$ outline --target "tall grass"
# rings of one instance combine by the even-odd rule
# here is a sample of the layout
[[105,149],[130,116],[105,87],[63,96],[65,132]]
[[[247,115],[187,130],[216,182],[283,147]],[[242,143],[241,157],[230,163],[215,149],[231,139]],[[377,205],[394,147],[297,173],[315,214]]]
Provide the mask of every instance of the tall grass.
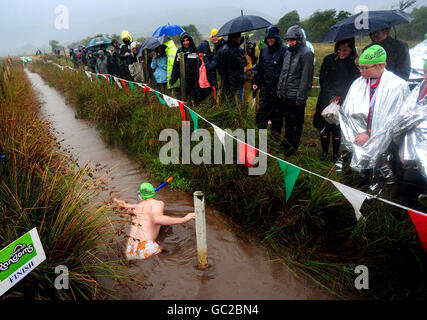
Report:
[[[362,208],[365,218],[357,223],[352,207],[334,186],[314,176],[301,173],[290,199],[286,202],[284,182],[281,171],[276,161],[269,158],[267,173],[261,176],[248,176],[247,169],[240,165],[162,165],[158,158],[161,145],[158,140],[160,131],[166,128],[181,130],[181,118],[178,109],[161,106],[154,94],[144,95],[140,89],[134,94],[109,85],[108,81],[90,82],[82,72],[63,72],[51,65],[38,63],[31,65],[47,82],[59,89],[76,109],[76,113],[96,124],[108,142],[122,147],[148,170],[154,179],[161,181],[166,177],[174,176],[171,187],[186,190],[204,190],[209,202],[223,212],[230,215],[242,228],[237,232],[242,236],[249,234],[257,236],[272,250],[279,254],[279,260],[296,271],[306,274],[333,293],[340,297],[360,295],[372,298],[420,298],[426,295],[426,256],[407,213],[373,201]],[[318,133],[311,124],[317,97],[309,97],[305,127],[300,151],[288,160],[293,163],[335,180],[339,180],[331,162],[319,161],[320,148]],[[197,107],[197,112],[222,128],[255,128],[254,111],[246,107],[240,108],[228,104],[218,105],[212,103]],[[372,285],[369,291],[358,291],[354,288],[355,266],[366,264],[370,271]],[[279,157],[284,156],[276,137],[269,135],[269,152]],[[210,130],[213,138],[213,129],[201,120],[198,127]]]
[[[115,231],[109,218],[111,212],[107,207],[96,202],[99,178],[91,178],[88,166],[80,168],[56,148],[57,143],[48,128],[48,122],[39,118],[39,103],[21,66],[14,66],[8,77],[5,71],[0,73],[2,81],[0,96],[0,152],[6,156],[5,164],[0,166],[0,243],[3,247],[36,226],[46,255],[46,260],[18,284],[7,292],[1,299],[15,298],[38,299],[102,299],[115,296],[113,292],[101,285],[99,278],[104,277],[120,280],[126,279],[128,273],[118,258],[114,243]],[[69,271],[69,290],[56,290],[53,283],[58,275],[53,272],[58,265],[65,265]]]

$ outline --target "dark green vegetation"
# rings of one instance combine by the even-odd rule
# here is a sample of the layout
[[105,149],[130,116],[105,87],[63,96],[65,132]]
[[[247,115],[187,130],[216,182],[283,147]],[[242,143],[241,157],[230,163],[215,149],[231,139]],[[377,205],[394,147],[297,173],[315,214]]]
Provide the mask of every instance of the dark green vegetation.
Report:
[[[282,174],[276,160],[269,158],[267,173],[261,176],[248,176],[248,170],[242,165],[162,165],[159,160],[159,151],[164,143],[158,141],[162,129],[171,128],[181,131],[181,116],[178,108],[169,108],[160,104],[154,94],[137,89],[136,93],[128,93],[105,80],[91,82],[83,72],[62,71],[51,64],[39,62],[31,65],[31,69],[37,72],[51,85],[63,93],[67,101],[74,106],[78,117],[84,118],[95,124],[109,143],[120,146],[134,158],[159,182],[170,176],[174,177],[170,187],[189,191],[203,190],[207,196],[209,203],[219,210],[231,216],[242,227],[238,232],[242,237],[248,234],[254,235],[280,256],[279,261],[308,276],[339,297],[353,297],[357,295],[375,299],[389,299],[424,298],[427,290],[426,273],[427,259],[408,214],[404,211],[372,200],[361,208],[364,217],[357,224],[353,208],[333,185],[312,175],[301,173],[289,201],[285,202],[285,188]],[[319,157],[318,134],[311,124],[316,100],[313,96],[308,102],[303,140],[300,151],[288,160],[292,163],[338,181],[332,162],[320,162]],[[254,128],[254,111],[246,107],[237,108],[232,105],[216,105],[212,103],[194,109],[201,115],[223,129]],[[370,290],[358,291],[354,289],[355,270],[356,265],[367,265],[370,272]],[[269,137],[269,153],[284,159],[283,152],[273,137]],[[213,129],[200,119],[198,127],[209,129],[213,138]]]
[[[110,248],[105,248],[105,243],[113,248],[114,230],[109,217],[113,216],[111,210],[95,201],[100,180],[93,178],[88,167],[80,168],[56,148],[57,143],[48,128],[48,122],[39,118],[39,103],[21,66],[12,67],[4,64],[0,66],[0,153],[6,155],[4,163],[0,163],[0,243],[2,248],[36,226],[46,254],[46,260],[4,295],[1,299],[20,298],[41,300],[48,299],[102,299],[108,297],[114,297],[113,292],[104,288],[98,280],[102,277],[121,280],[128,276],[115,251]],[[66,265],[69,271],[69,290],[56,290],[54,286],[55,279],[58,275],[54,273],[55,266]]]

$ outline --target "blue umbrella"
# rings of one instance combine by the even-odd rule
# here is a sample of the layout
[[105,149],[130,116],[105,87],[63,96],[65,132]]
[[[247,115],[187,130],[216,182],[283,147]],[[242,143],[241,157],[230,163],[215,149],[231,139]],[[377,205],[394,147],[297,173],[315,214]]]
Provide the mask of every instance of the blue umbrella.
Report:
[[185,31],[181,26],[173,24],[171,26],[168,22],[168,24],[160,27],[155,30],[152,36],[155,37],[159,37],[163,35],[172,36],[179,35]]
[[[359,13],[339,22],[331,27],[326,33],[320,42],[333,42],[354,37],[359,35],[368,34],[374,31],[389,28],[396,25],[409,23],[415,18],[401,10],[381,10],[377,11],[369,11],[365,13]],[[361,21],[362,15],[366,15],[368,21],[367,28],[358,25],[365,23],[365,21]]]
[[101,45],[105,45],[107,48],[107,46],[112,44],[112,40],[108,38],[104,37],[98,37],[89,41],[86,47],[89,50],[96,51],[100,49]]

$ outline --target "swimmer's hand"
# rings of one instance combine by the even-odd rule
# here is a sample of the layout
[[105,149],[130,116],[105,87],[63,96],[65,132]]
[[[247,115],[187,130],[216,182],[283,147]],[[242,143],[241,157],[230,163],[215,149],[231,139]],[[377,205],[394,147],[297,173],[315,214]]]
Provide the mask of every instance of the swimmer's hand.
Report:
[[194,212],[190,212],[192,213],[188,213],[185,217],[182,218],[184,223],[185,223],[191,220],[195,219],[195,214]]

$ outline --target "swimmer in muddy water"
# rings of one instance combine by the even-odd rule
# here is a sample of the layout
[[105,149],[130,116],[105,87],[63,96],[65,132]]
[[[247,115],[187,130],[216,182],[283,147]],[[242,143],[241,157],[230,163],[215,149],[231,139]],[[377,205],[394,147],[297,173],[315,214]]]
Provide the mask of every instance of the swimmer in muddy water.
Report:
[[159,253],[162,249],[156,242],[161,226],[165,226],[186,223],[195,218],[195,213],[191,212],[181,218],[175,218],[164,215],[164,201],[159,201],[154,199],[155,195],[154,187],[149,183],[143,183],[140,187],[139,194],[142,200],[139,204],[129,204],[122,200],[114,198],[112,200],[121,207],[126,209],[133,214],[129,237],[127,242],[125,255],[128,260],[145,259],[155,254]]

